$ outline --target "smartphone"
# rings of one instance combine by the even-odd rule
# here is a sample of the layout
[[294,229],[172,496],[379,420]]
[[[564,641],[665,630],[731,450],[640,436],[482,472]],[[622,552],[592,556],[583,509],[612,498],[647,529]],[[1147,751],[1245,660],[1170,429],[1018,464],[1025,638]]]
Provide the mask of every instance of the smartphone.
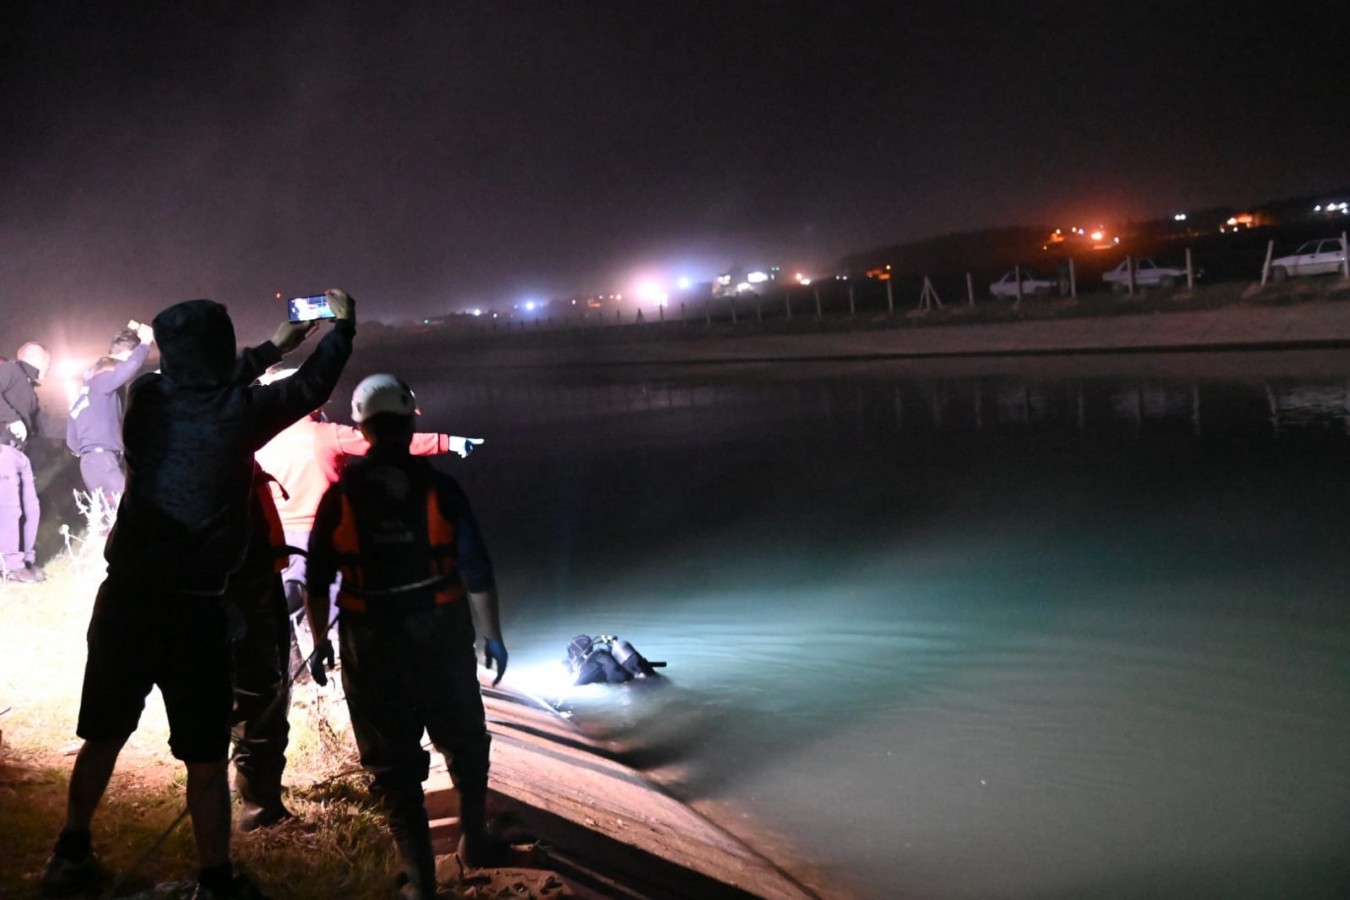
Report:
[[330,319],[335,318],[335,314],[330,307],[326,295],[322,295],[294,297],[288,301],[288,319],[292,322],[312,321],[318,319]]

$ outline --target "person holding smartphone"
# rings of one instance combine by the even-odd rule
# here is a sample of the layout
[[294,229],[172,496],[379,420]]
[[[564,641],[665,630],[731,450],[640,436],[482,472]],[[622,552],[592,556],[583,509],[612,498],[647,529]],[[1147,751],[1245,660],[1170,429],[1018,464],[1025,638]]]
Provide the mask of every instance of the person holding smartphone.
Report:
[[[149,690],[159,686],[170,727],[170,750],[186,767],[186,796],[200,866],[193,900],[266,900],[245,874],[235,872],[230,856],[231,808],[228,768],[233,692],[226,596],[230,581],[243,564],[249,539],[255,450],[288,425],[327,400],[351,355],[355,328],[355,302],[343,291],[326,292],[337,320],[293,378],[273,386],[240,383],[233,324],[224,306],[208,299],[185,301],[162,311],[152,322],[161,357],[161,372],[143,374],[130,386],[123,432],[128,470],[126,487],[106,549],[107,574],[98,591],[87,635],[88,650],[77,731],[84,741],[72,769],[64,824],[40,883],[45,894],[72,894],[100,889],[106,877],[93,852],[90,826],[126,741],[135,730]],[[275,363],[318,327],[287,322],[258,350],[258,367]]]

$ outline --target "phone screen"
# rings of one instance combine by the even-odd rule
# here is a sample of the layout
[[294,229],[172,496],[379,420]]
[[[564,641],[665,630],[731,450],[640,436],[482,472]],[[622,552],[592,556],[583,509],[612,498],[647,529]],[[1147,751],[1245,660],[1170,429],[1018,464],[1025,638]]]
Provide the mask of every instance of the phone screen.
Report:
[[289,321],[295,322],[334,318],[335,314],[331,309],[325,295],[293,297],[288,302],[288,315]]

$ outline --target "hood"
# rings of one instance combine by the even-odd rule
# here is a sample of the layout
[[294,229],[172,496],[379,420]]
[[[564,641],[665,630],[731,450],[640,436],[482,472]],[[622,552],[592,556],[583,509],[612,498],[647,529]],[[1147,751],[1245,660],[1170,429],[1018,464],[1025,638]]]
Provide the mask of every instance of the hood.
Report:
[[196,299],[179,303],[160,312],[151,323],[161,355],[161,370],[164,376],[180,384],[207,387],[222,385],[230,380],[234,367],[236,348],[234,328],[225,306],[209,299]]

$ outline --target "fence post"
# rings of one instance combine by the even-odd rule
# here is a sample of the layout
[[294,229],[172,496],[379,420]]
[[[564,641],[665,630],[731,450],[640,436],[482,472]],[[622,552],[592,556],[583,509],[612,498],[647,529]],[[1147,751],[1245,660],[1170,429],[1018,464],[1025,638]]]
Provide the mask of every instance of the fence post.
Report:
[[1022,277],[1020,265],[1015,267],[1014,271],[1016,283],[1016,299],[1014,305],[1014,309],[1020,310],[1023,298]]
[[975,307],[975,302],[973,284],[973,277],[969,270],[966,274],[966,278],[968,298],[969,307]]
[[856,310],[854,286],[854,282],[850,278],[848,285],[849,307],[850,318],[856,317]]
[[887,294],[888,316],[894,316],[894,303],[893,294],[894,272],[887,278],[886,287]]
[[1347,253],[1347,248],[1350,248],[1350,243],[1347,242],[1347,232],[1343,231],[1341,235],[1342,263],[1342,277],[1345,279],[1350,279],[1350,253]]
[[687,324],[686,305],[685,301],[682,300],[680,303],[680,318],[682,324]]
[[816,316],[818,320],[823,317],[821,300],[819,287],[815,287],[814,292],[816,311]]
[[729,296],[730,305],[731,321],[733,326],[737,325],[736,295],[734,293]]
[[1194,272],[1191,247],[1187,247],[1185,251],[1187,282],[1187,291],[1194,290]]
[[790,291],[786,290],[784,292],[784,297],[786,320],[790,322],[792,319],[792,311]]
[[1127,271],[1127,292],[1132,299],[1136,293],[1135,264],[1132,257],[1127,255],[1126,259]]
[[1273,252],[1274,241],[1273,239],[1268,242],[1267,254],[1263,266],[1260,283],[1261,286],[1266,286],[1269,277]]
[[1071,299],[1077,299],[1076,280],[1076,267],[1074,259],[1071,256],[1068,261],[1069,267],[1070,295]]

